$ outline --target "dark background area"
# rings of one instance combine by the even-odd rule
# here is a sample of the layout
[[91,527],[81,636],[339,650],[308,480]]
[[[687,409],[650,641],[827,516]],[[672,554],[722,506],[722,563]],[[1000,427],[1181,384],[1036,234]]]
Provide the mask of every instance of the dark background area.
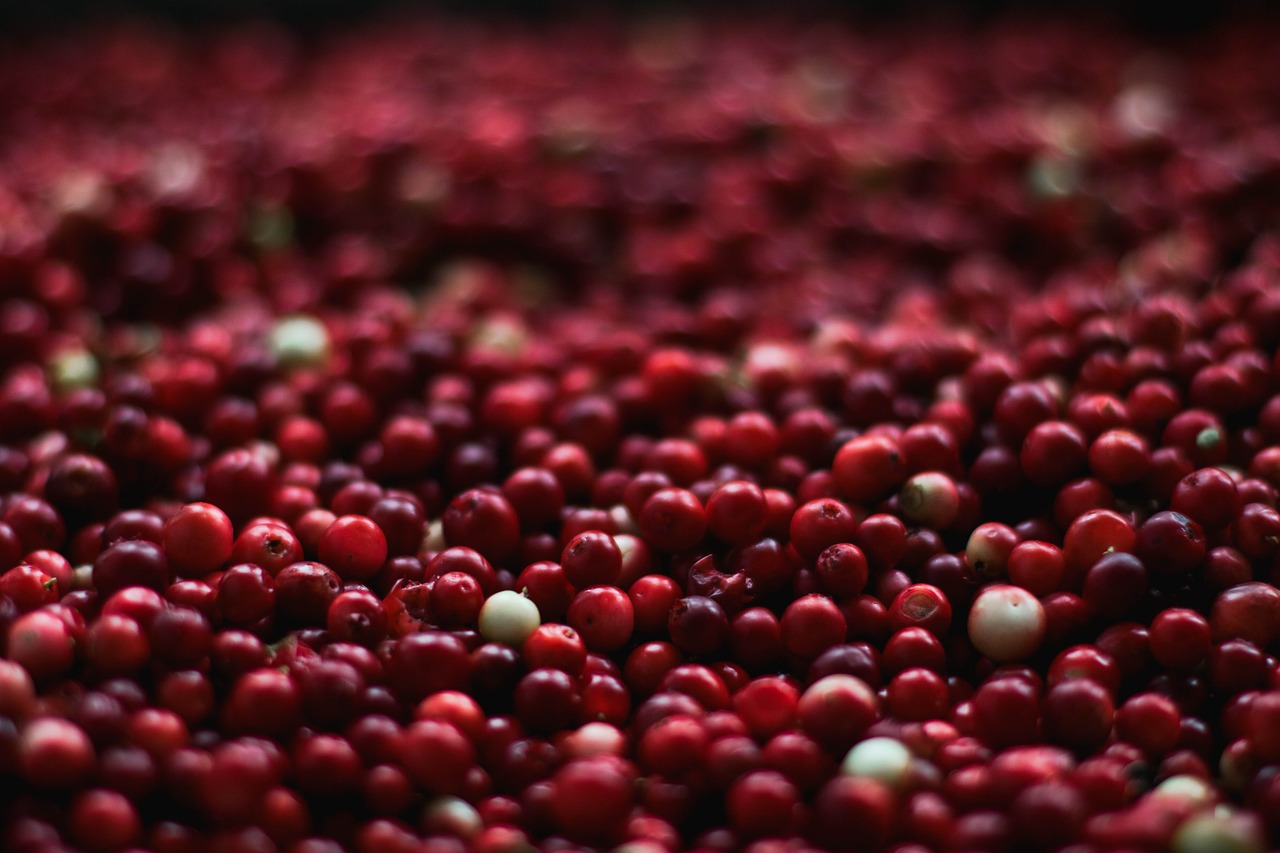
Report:
[[1223,18],[1240,15],[1273,15],[1280,4],[1270,0],[1196,0],[1190,3],[1167,0],[903,0],[789,0],[783,3],[758,0],[595,0],[436,0],[427,3],[402,0],[35,0],[31,2],[0,3],[0,26],[8,28],[78,25],[130,14],[192,24],[267,17],[302,26],[342,23],[384,13],[433,12],[467,16],[494,15],[536,21],[588,11],[592,14],[644,15],[656,12],[699,11],[708,13],[747,14],[753,10],[864,19],[900,19],[942,13],[975,23],[1001,14],[1097,15],[1143,31],[1192,33]]

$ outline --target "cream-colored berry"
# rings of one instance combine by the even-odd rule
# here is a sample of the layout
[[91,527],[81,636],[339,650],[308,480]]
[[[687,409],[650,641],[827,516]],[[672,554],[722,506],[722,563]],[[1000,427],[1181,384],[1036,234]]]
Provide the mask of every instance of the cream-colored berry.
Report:
[[913,758],[909,749],[898,740],[888,737],[873,737],[858,743],[846,755],[841,766],[841,772],[845,775],[870,778],[896,788],[905,778]]
[[1041,646],[1048,623],[1043,607],[1034,595],[1021,587],[998,583],[983,589],[973,602],[968,619],[969,638],[975,649],[992,660],[1000,663],[1022,660],[1032,655]]
[[485,639],[519,648],[538,626],[541,620],[537,606],[533,601],[516,591],[504,590],[494,594],[483,605],[478,618],[479,631]]

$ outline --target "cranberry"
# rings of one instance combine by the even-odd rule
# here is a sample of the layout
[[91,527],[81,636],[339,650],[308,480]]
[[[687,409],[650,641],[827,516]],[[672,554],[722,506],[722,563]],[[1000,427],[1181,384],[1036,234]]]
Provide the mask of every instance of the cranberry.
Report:
[[754,483],[743,481],[732,481],[717,488],[706,502],[706,513],[708,529],[713,535],[725,542],[737,545],[747,545],[757,540],[764,531],[768,509],[764,492]]
[[340,576],[349,580],[364,580],[375,574],[385,561],[388,551],[386,538],[381,529],[369,518],[359,515],[345,515],[337,518],[325,529],[318,542],[317,551],[319,559]]
[[615,583],[622,569],[622,553],[612,536],[601,531],[587,531],[574,537],[562,551],[560,562],[565,579],[572,585],[580,589],[590,586]]
[[1052,686],[1044,697],[1043,708],[1045,733],[1054,742],[1084,753],[1089,753],[1105,742],[1111,732],[1115,714],[1112,697],[1104,686],[1088,678],[1073,678]]
[[1012,548],[1007,559],[1007,573],[1010,581],[1036,595],[1044,596],[1057,589],[1064,572],[1064,557],[1062,551],[1052,544],[1033,540],[1019,543]]
[[928,584],[915,584],[907,587],[897,594],[889,608],[889,619],[891,627],[895,630],[901,630],[908,627],[920,627],[940,637],[945,635],[951,623],[952,613],[951,605],[946,596],[940,589]]
[[792,545],[805,559],[814,560],[829,546],[851,540],[857,529],[857,521],[846,505],[832,498],[826,498],[805,503],[795,511],[790,524],[790,537]]
[[882,498],[899,486],[907,476],[907,467],[905,458],[897,443],[888,437],[876,435],[866,435],[847,442],[838,451],[832,464],[832,473],[837,493],[846,499],[858,503],[868,503]]
[[781,677],[765,676],[752,681],[734,695],[734,709],[743,721],[750,733],[759,738],[769,737],[791,726],[795,720],[801,694],[790,682]]
[[218,609],[226,620],[237,625],[250,625],[271,614],[274,610],[276,598],[275,583],[272,577],[259,566],[247,563],[233,566],[221,575],[217,587]]
[[1197,612],[1182,608],[1172,608],[1159,613],[1152,622],[1149,631],[1151,653],[1158,663],[1171,670],[1192,671],[1201,668],[1207,661],[1212,650],[1212,642],[1209,622]]
[[625,645],[630,639],[634,630],[635,618],[633,605],[626,593],[614,586],[602,585],[589,587],[575,596],[568,609],[568,623],[580,634],[589,649],[605,652],[615,651]]
[[277,605],[276,612],[279,618],[292,625],[320,625],[325,623],[329,606],[341,590],[341,579],[326,566],[312,562],[300,562],[284,567],[275,578],[276,599]]
[[866,683],[852,675],[834,674],[820,679],[811,684],[800,697],[796,709],[800,723],[808,734],[828,748],[838,751],[847,750],[879,716],[879,703],[874,693]]
[[125,540],[105,549],[95,559],[93,569],[93,584],[99,595],[104,597],[130,586],[141,586],[163,592],[169,583],[171,571],[164,552],[157,544],[141,540]]
[[496,563],[502,563],[514,553],[519,539],[519,519],[514,508],[499,492],[482,489],[472,489],[461,494],[449,503],[442,518],[445,538],[450,545],[474,548],[487,559]]
[[193,503],[183,507],[166,522],[163,533],[163,545],[170,564],[178,575],[189,577],[200,577],[220,567],[231,555],[234,540],[231,520],[220,508],[206,503]]
[[9,625],[5,647],[7,657],[27,670],[35,681],[49,681],[68,672],[73,662],[75,642],[66,623],[46,608],[22,615]]
[[707,528],[706,513],[700,501],[692,492],[676,488],[664,488],[655,492],[645,500],[637,518],[641,532],[649,544],[663,551],[678,552],[692,549],[702,540]]
[[1161,512],[1152,516],[1139,527],[1137,533],[1136,552],[1151,569],[1168,574],[1183,575],[1193,570],[1205,556],[1206,548],[1201,527],[1186,517],[1174,512]]
[[1024,659],[1031,656],[1040,646],[1047,628],[1045,612],[1039,601],[1032,594],[1017,586],[997,584],[984,588],[974,601],[968,617],[968,636],[976,649],[993,660],[1000,662]]

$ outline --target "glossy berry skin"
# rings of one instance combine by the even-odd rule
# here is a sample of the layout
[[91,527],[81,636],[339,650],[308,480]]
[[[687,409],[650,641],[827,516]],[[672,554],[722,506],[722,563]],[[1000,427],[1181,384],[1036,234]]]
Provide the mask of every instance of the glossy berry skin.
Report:
[[217,588],[217,598],[218,608],[223,617],[233,624],[250,625],[271,614],[274,609],[276,596],[274,579],[262,568],[253,564],[246,563],[233,566],[221,575]]
[[945,594],[939,589],[929,584],[915,584],[907,587],[897,594],[889,608],[889,624],[895,631],[910,627],[920,627],[939,637],[944,636],[950,626],[952,617],[952,607]]
[[1190,519],[1207,531],[1221,530],[1231,522],[1239,508],[1236,484],[1229,474],[1217,468],[1202,468],[1181,479],[1175,487],[1170,502],[1171,510]]
[[691,492],[676,487],[657,490],[645,500],[637,519],[642,535],[650,545],[662,551],[671,552],[686,551],[696,546],[706,533],[707,525],[706,512],[698,498]]
[[996,584],[983,589],[974,600],[968,618],[968,636],[976,649],[994,661],[1003,662],[1027,659],[1038,649],[1045,635],[1047,624],[1043,607],[1031,593],[1017,586]]
[[614,586],[600,585],[587,588],[578,593],[570,604],[567,616],[568,623],[582,638],[589,650],[604,652],[616,651],[629,641],[634,631],[635,617],[633,605],[626,593]]
[[711,496],[706,503],[706,513],[709,532],[719,539],[730,544],[743,545],[756,541],[764,531],[768,509],[763,491],[753,483],[742,481],[733,481],[720,486]]
[[612,536],[601,531],[586,531],[575,536],[565,547],[561,555],[560,562],[566,581],[580,590],[589,586],[615,583],[622,569],[622,554]]
[[942,472],[930,471],[916,474],[906,481],[899,496],[904,516],[910,521],[936,529],[948,528],[960,514],[960,496],[955,483],[949,476]]
[[724,611],[714,600],[704,596],[687,596],[676,603],[668,613],[667,629],[672,643],[681,650],[692,655],[705,656],[713,654],[725,645],[730,637],[730,623]]
[[231,519],[219,508],[207,503],[193,503],[183,507],[166,522],[162,536],[165,553],[171,566],[178,575],[186,577],[200,577],[220,567],[231,555],[234,542]]
[[1090,752],[1105,742],[1111,732],[1115,714],[1113,699],[1105,687],[1092,680],[1082,678],[1068,680],[1052,686],[1046,694],[1042,710],[1046,735],[1053,742],[1082,753]]
[[344,515],[335,519],[320,537],[317,552],[320,561],[331,568],[341,577],[348,580],[361,580],[369,578],[381,568],[387,557],[387,540],[381,529],[368,517],[357,515]]
[[280,523],[265,521],[248,524],[234,540],[230,558],[233,563],[254,563],[274,577],[285,566],[303,559],[302,545],[293,531]]
[[843,542],[833,544],[825,548],[815,560],[814,571],[819,586],[829,595],[838,600],[857,595],[865,589],[869,576],[868,560],[862,550],[854,544]]
[[1136,553],[1152,571],[1172,575],[1185,575],[1192,571],[1205,556],[1206,548],[1203,532],[1198,524],[1177,512],[1160,512],[1150,517],[1137,530]]
[[1012,549],[1008,557],[1006,570],[1010,582],[1025,589],[1037,596],[1043,596],[1058,589],[1065,570],[1065,561],[1062,551],[1057,547],[1048,543],[1033,540],[1019,543]]
[[448,505],[441,519],[445,538],[449,545],[473,548],[490,561],[501,564],[514,554],[519,542],[519,519],[510,502],[498,492],[484,489],[471,489],[459,495]]
[[1051,487],[1065,482],[1078,473],[1086,462],[1088,450],[1084,437],[1074,425],[1061,421],[1046,421],[1035,426],[1028,432],[1022,445],[1020,460],[1024,474],[1032,484],[1044,487]]
[[880,704],[875,694],[865,682],[851,675],[835,674],[821,678],[809,686],[800,697],[796,708],[800,724],[810,736],[833,751],[839,752],[852,746],[880,715]]
[[844,641],[846,630],[846,621],[843,614],[833,601],[825,596],[815,594],[800,598],[788,605],[781,618],[781,637],[784,648],[791,654],[806,660],[811,660],[829,648]]
[[790,539],[792,545],[805,559],[814,560],[828,547],[837,543],[851,541],[857,529],[857,521],[848,507],[838,500],[826,498],[805,503],[795,511],[790,524]]
[[1183,608],[1170,608],[1159,613],[1151,623],[1149,630],[1151,653],[1158,663],[1170,670],[1191,672],[1198,669],[1206,663],[1212,650],[1211,628],[1209,622],[1197,612]]

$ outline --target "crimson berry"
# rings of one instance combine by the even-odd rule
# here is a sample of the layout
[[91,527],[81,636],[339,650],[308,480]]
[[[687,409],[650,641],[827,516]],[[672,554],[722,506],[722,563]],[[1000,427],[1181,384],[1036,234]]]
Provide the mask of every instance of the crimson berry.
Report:
[[1074,678],[1052,685],[1044,698],[1042,708],[1046,736],[1054,742],[1083,753],[1091,752],[1104,743],[1111,733],[1115,712],[1111,695],[1102,684],[1087,678]]
[[558,669],[543,668],[530,671],[522,677],[516,686],[514,697],[515,712],[520,720],[531,732],[550,733],[576,726],[581,718],[582,708],[582,698],[578,687],[572,677]]
[[1087,451],[1090,470],[1106,484],[1113,486],[1129,485],[1141,481],[1151,466],[1150,446],[1145,438],[1127,429],[1110,429],[1095,438]]
[[949,705],[949,697],[946,682],[942,677],[927,669],[916,667],[904,670],[893,677],[887,688],[887,706],[891,715],[897,719],[919,721],[945,718]]
[[471,489],[459,495],[451,501],[441,518],[445,539],[450,545],[473,548],[491,562],[501,564],[514,554],[519,542],[520,529],[519,518],[510,502],[498,492],[486,489]]
[[220,508],[207,503],[192,503],[183,507],[166,522],[163,533],[163,545],[170,564],[178,575],[188,577],[200,577],[221,566],[231,555],[234,542],[234,533],[231,520]]
[[517,578],[515,588],[521,591],[537,605],[540,615],[544,621],[553,621],[563,619],[575,594],[573,587],[566,578],[560,564],[547,561],[537,561],[527,565]]
[[1103,556],[1113,552],[1133,552],[1137,539],[1133,525],[1120,514],[1110,510],[1100,509],[1085,512],[1072,522],[1063,536],[1062,549],[1068,572],[1067,577],[1080,577]]
[[1171,512],[1160,512],[1151,516],[1137,530],[1136,553],[1152,571],[1175,575],[1186,575],[1196,568],[1204,557],[1206,549],[1203,533],[1199,525],[1179,513]]
[[350,580],[363,580],[375,574],[385,562],[388,553],[386,537],[376,523],[362,515],[344,515],[335,519],[320,537],[317,548],[318,558],[341,577]]
[[636,519],[642,534],[649,544],[662,551],[673,552],[685,551],[694,547],[702,540],[707,528],[706,513],[701,503],[693,493],[680,488],[664,488],[656,491],[645,500]]
[[1007,563],[1007,572],[1010,582],[1026,589],[1036,596],[1044,596],[1057,589],[1063,575],[1065,562],[1063,552],[1052,544],[1033,540],[1019,543],[1010,551]]
[[275,578],[277,616],[286,624],[298,626],[325,624],[329,606],[342,589],[341,578],[328,567],[318,563],[303,561],[284,567]]
[[830,598],[817,594],[800,597],[786,607],[780,621],[782,643],[788,653],[806,661],[812,660],[827,649],[844,641],[847,627],[844,615]]
[[522,654],[526,667],[530,670],[547,667],[561,670],[575,677],[581,675],[586,663],[587,649],[583,640],[574,629],[568,626],[551,623],[543,623],[526,639],[522,649]]
[[458,794],[463,790],[466,774],[475,761],[474,747],[456,726],[438,719],[428,719],[415,722],[405,729],[402,738],[402,750],[400,758],[405,770],[414,781],[431,794]]
[[382,601],[366,590],[353,589],[341,592],[330,602],[326,617],[326,628],[335,641],[355,643],[364,646],[372,646],[383,639],[387,631],[387,614]]
[[469,574],[458,571],[449,571],[435,579],[430,598],[430,611],[433,622],[439,627],[449,629],[463,628],[475,625],[485,601],[484,594],[479,582]]
[[221,574],[217,586],[217,600],[219,612],[232,624],[248,626],[269,615],[274,609],[276,596],[274,579],[266,571],[257,565],[245,563],[233,566]]
[[868,561],[862,550],[857,546],[844,541],[830,545],[819,554],[814,563],[814,569],[817,580],[824,592],[837,599],[844,599],[861,593],[866,586],[869,575]]
[[569,625],[580,634],[588,649],[603,652],[611,652],[620,649],[631,639],[635,625],[635,612],[631,601],[626,593],[614,586],[600,585],[586,588],[575,595],[568,608],[567,619]]
[[881,435],[865,435],[846,442],[837,452],[832,465],[832,474],[837,494],[849,501],[864,504],[883,498],[901,484],[908,474],[906,460],[896,441]]
[[93,584],[99,595],[105,598],[122,589],[132,586],[141,586],[162,592],[169,586],[171,571],[165,553],[157,544],[142,540],[125,540],[103,550],[94,561],[92,574]]
[[610,760],[606,757],[594,757],[569,762],[558,770],[551,780],[550,813],[556,827],[572,839],[589,843],[612,843],[618,840],[625,818],[631,809],[636,794],[633,775],[624,764]]
[[809,735],[830,749],[837,751],[846,750],[856,742],[879,716],[879,702],[875,694],[865,682],[855,676],[844,674],[832,674],[819,679],[809,686],[799,698],[796,708],[800,724]]
[[1149,633],[1151,654],[1159,664],[1169,669],[1181,671],[1193,671],[1201,667],[1208,659],[1213,647],[1209,622],[1197,612],[1183,608],[1171,608],[1158,614],[1151,623]]
[[561,555],[560,564],[566,580],[575,587],[582,589],[590,586],[615,583],[622,569],[622,553],[611,535],[598,530],[591,530],[576,535],[565,547]]
[[28,612],[44,605],[57,602],[62,591],[56,579],[45,572],[31,565],[18,565],[0,574],[0,595],[7,596],[16,606],[20,612]]
[[673,579],[664,575],[647,575],[638,579],[627,591],[633,607],[636,629],[642,633],[655,633],[666,626],[669,612],[682,596],[681,588]]
[[1166,696],[1150,692],[1138,694],[1125,701],[1115,713],[1115,734],[1118,739],[1136,746],[1149,756],[1158,757],[1165,755],[1175,747],[1179,737],[1181,716],[1175,703]]
[[767,502],[763,491],[753,483],[738,480],[727,483],[717,488],[706,502],[706,513],[708,529],[714,536],[729,544],[744,545],[756,541],[764,531],[768,510]]
[[743,838],[775,837],[788,835],[795,823],[799,797],[796,787],[782,774],[771,770],[754,770],[737,779],[729,788],[726,795],[726,809],[730,825]]
[[846,505],[832,497],[808,502],[796,509],[790,524],[790,538],[793,546],[805,559],[814,560],[830,545],[851,540],[857,529],[857,520]]
[[1237,488],[1234,480],[1225,472],[1217,468],[1202,468],[1182,478],[1175,487],[1170,502],[1171,510],[1188,518],[1208,531],[1216,531],[1224,528],[1234,519],[1238,510]]
[[759,739],[767,738],[793,725],[796,718],[801,694],[788,679],[776,676],[764,676],[753,680],[737,692],[733,698],[734,709],[745,724],[750,733]]
[[859,524],[854,542],[862,549],[870,566],[879,569],[889,568],[896,564],[907,550],[908,531],[902,521],[895,516],[878,512],[867,517]]
[[24,667],[36,682],[49,681],[67,672],[73,663],[74,641],[70,630],[67,625],[59,616],[47,609],[40,609],[20,616],[9,625],[5,646],[7,658]]
[[1106,554],[1091,567],[1085,576],[1082,595],[1091,612],[1104,619],[1114,621],[1132,610],[1147,593],[1149,583],[1147,570],[1142,561],[1130,554],[1117,552]]

